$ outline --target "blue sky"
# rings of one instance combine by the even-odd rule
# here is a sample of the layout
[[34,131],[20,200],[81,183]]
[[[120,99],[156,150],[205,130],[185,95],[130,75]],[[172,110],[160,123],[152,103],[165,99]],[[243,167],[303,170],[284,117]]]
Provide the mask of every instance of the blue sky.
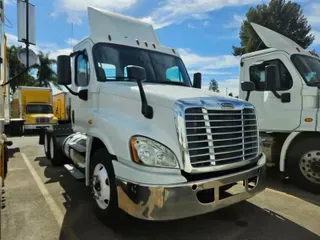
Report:
[[[232,56],[232,45],[239,45],[238,35],[240,24],[249,8],[258,4],[269,2],[268,0],[143,0],[117,0],[111,1],[103,0],[30,0],[30,3],[34,4],[36,9],[36,50],[49,51],[54,59],[59,54],[69,53],[76,42],[89,34],[86,9],[88,5],[136,17],[153,24],[162,44],[177,49],[191,74],[196,71],[203,72],[203,87],[207,88],[209,79],[215,78],[219,83],[220,90],[225,92],[227,87],[229,92],[237,93],[238,83],[238,68],[239,58]],[[317,15],[320,11],[320,0],[297,0],[304,10],[316,39],[310,49],[315,49],[320,53],[320,19]],[[11,25],[7,20],[5,29],[10,44],[17,44],[17,29],[16,0],[5,0],[5,14]],[[71,34],[72,24],[73,22],[73,37]]]

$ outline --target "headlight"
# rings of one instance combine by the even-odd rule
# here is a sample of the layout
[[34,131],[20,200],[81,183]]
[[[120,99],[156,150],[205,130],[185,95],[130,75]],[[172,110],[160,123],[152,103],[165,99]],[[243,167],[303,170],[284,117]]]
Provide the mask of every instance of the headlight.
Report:
[[150,166],[162,167],[173,168],[179,168],[178,162],[176,157],[172,151],[165,146],[151,139],[144,137],[133,137],[130,142],[132,155],[133,160],[138,163]]

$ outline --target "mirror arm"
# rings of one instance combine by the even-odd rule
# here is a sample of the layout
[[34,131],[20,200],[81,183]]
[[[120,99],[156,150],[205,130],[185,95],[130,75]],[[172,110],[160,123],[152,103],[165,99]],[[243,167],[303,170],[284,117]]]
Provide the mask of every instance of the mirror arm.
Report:
[[272,92],[276,98],[281,99],[281,95],[275,91],[272,91]]
[[247,91],[247,93],[245,101],[249,101],[251,91]]
[[77,92],[75,92],[66,85],[62,85],[65,86],[70,93],[75,96],[78,96],[80,94]]
[[136,81],[139,89],[141,100],[142,106],[141,111],[144,116],[149,119],[152,119],[153,117],[153,109],[152,107],[148,105],[146,97],[141,81]]

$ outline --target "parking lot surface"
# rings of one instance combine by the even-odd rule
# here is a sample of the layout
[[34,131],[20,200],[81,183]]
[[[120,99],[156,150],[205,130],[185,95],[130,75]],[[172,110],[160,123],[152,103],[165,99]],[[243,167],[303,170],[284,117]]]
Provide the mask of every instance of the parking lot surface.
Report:
[[180,220],[164,222],[148,222],[129,218],[120,225],[111,227],[98,220],[93,212],[89,191],[82,181],[77,181],[62,167],[52,167],[50,161],[45,158],[42,146],[38,145],[38,137],[32,136],[26,136],[19,138],[13,138],[14,145],[10,149],[9,171],[4,188],[3,201],[5,207],[1,211],[1,239],[8,240],[42,240],[69,239],[76,240],[93,239],[97,240],[104,239],[206,239],[219,239],[233,240],[237,239],[272,240],[280,239],[301,240],[307,240],[320,239],[320,196],[308,193],[294,187],[288,182],[281,181],[276,172],[268,171],[268,188],[263,192],[253,198],[230,207],[204,215]]

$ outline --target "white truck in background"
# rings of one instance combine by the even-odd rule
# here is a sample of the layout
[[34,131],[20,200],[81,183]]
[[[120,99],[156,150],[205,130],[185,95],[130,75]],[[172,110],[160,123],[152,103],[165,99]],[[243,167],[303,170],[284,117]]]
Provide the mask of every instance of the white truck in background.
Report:
[[231,205],[251,197],[265,189],[264,179],[266,158],[261,150],[254,106],[242,100],[220,96],[212,92],[201,90],[201,74],[196,73],[192,84],[183,62],[175,50],[161,45],[153,28],[150,24],[128,17],[89,7],[88,15],[91,34],[76,45],[70,55],[59,56],[57,60],[57,83],[66,86],[71,94],[71,124],[59,124],[41,133],[39,143],[44,145],[46,155],[54,165],[64,165],[75,178],[85,180],[86,186],[90,187],[93,197],[93,203],[99,215],[112,222],[116,219],[119,209],[137,218],[149,220],[167,220],[183,218],[206,213]]
[[241,57],[240,72],[240,98],[246,99],[255,106],[257,113],[260,133],[263,143],[263,148],[267,158],[267,165],[278,167],[285,177],[289,175],[291,180],[299,186],[309,191],[316,193],[320,193],[320,125],[319,118],[320,96],[319,92],[320,84],[320,58],[315,54],[305,50],[293,41],[282,35],[262,26],[252,23],[252,26],[263,42],[269,48],[246,54]]

